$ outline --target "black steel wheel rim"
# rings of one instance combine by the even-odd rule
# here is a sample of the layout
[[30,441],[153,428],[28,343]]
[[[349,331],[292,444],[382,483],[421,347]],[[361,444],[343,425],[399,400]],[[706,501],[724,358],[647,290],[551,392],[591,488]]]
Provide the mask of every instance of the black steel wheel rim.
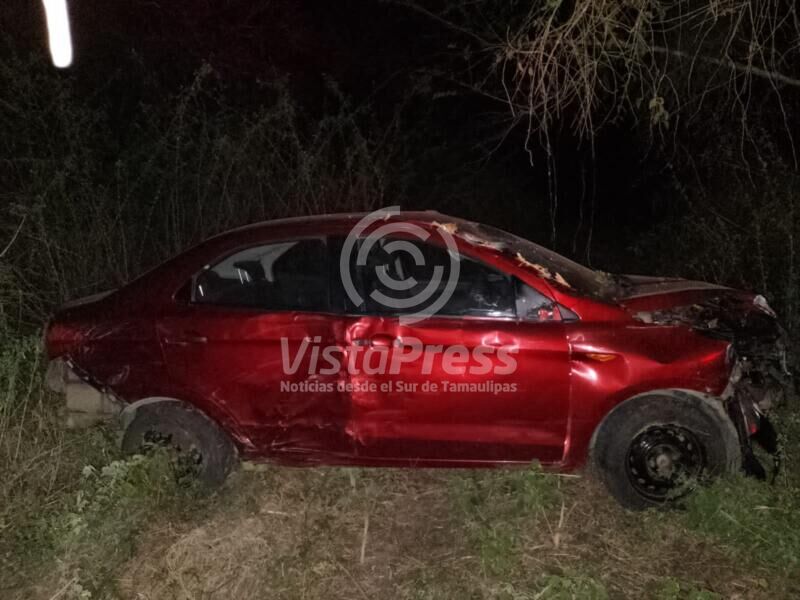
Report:
[[706,465],[705,451],[694,433],[678,425],[667,424],[650,426],[635,437],[630,445],[626,460],[626,469],[629,480],[638,493],[649,500],[660,502],[685,496],[702,476]]
[[155,448],[164,448],[171,452],[173,467],[178,480],[198,475],[202,469],[203,463],[203,457],[193,436],[185,431],[149,430],[144,433],[141,448],[144,453],[151,451]]

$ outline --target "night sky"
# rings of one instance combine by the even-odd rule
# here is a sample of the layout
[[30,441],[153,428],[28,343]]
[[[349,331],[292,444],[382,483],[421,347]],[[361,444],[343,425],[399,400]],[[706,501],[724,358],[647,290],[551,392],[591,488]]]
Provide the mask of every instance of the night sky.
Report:
[[[224,84],[229,101],[246,109],[264,101],[262,82],[285,77],[308,113],[323,112],[326,85],[333,80],[356,106],[369,105],[379,119],[390,120],[395,107],[420,87],[431,88],[427,98],[416,95],[419,152],[433,152],[429,173],[419,173],[416,192],[407,208],[434,208],[508,228],[573,256],[601,264],[626,260],[626,245],[658,221],[679,209],[679,202],[665,185],[671,174],[663,155],[647,150],[647,142],[625,119],[601,130],[592,145],[575,137],[564,127],[553,130],[554,159],[550,162],[543,151],[535,147],[531,157],[525,150],[522,127],[505,134],[507,107],[470,94],[436,94],[453,88],[435,77],[448,63],[447,52],[460,43],[460,35],[419,14],[392,3],[369,0],[276,0],[271,2],[172,0],[165,2],[138,0],[107,2],[88,0],[71,3],[76,62],[60,76],[73,79],[88,104],[105,104],[122,136],[127,118],[140,103],[153,103],[189,84],[200,65],[207,62]],[[48,60],[43,10],[38,2],[11,0],[0,11],[0,26],[13,53],[30,52]]]

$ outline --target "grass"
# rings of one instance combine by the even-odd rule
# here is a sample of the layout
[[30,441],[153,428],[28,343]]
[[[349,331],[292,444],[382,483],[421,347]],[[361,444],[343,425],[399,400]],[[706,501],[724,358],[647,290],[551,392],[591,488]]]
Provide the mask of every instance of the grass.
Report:
[[[114,591],[116,570],[132,557],[137,548],[136,541],[138,534],[154,518],[168,514],[179,520],[180,506],[191,505],[192,491],[178,486],[169,458],[161,453],[146,457],[136,456],[123,460],[118,458],[102,463],[117,455],[108,430],[96,429],[80,445],[75,444],[56,469],[30,470],[16,477],[18,491],[10,493],[11,499],[3,508],[3,535],[0,541],[0,564],[5,575],[2,579],[2,597],[14,590],[59,589],[82,598],[97,592]],[[40,480],[43,475],[59,483],[43,493]],[[107,457],[93,461],[91,454]]]
[[786,449],[788,462],[773,486],[765,485],[755,480],[738,476],[720,480],[689,498],[686,514],[682,515],[685,526],[722,543],[733,556],[751,556],[775,571],[796,577],[800,574],[800,473],[797,468],[798,444],[800,437],[800,418],[795,414],[778,414],[778,423]]
[[3,395],[0,411],[0,543],[0,597],[7,597],[15,591],[26,590],[28,594],[42,586],[60,590],[63,595],[83,598],[101,590],[113,589],[115,570],[134,554],[136,536],[152,517],[171,511],[177,516],[179,503],[189,502],[193,489],[178,487],[168,458],[160,452],[148,457],[121,458],[117,445],[117,432],[107,427],[98,427],[85,431],[67,431],[62,427],[61,400],[44,389],[42,360],[37,337],[7,341],[0,358],[0,389]]
[[[239,469],[216,495],[202,496],[177,483],[166,454],[122,460],[117,451],[117,431],[102,427],[80,432],[63,431],[58,411],[59,400],[42,390],[37,340],[26,339],[7,346],[0,358],[1,422],[0,597],[9,598],[297,598],[501,599],[506,600],[586,598],[786,598],[797,596],[800,548],[797,484],[798,474],[790,445],[786,471],[775,486],[733,478],[702,489],[681,512],[625,512],[589,479],[545,473],[536,467],[508,470],[429,470],[255,467]],[[797,440],[797,420],[781,423],[790,440]]]

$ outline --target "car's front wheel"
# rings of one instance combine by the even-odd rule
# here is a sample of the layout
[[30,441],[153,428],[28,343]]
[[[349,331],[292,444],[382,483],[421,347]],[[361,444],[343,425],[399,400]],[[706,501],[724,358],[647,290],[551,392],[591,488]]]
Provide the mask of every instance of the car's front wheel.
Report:
[[591,451],[592,469],[614,497],[626,507],[636,509],[669,505],[690,493],[697,484],[719,475],[736,471],[741,465],[741,453],[736,431],[720,402],[714,399],[679,391],[669,391],[643,395],[631,399],[614,408],[600,425],[594,436]]
[[237,453],[234,445],[227,434],[205,415],[189,406],[176,401],[163,401],[144,405],[138,408],[133,418],[125,428],[122,439],[122,450],[127,454],[136,454],[145,453],[153,447],[161,446],[166,448],[174,454],[179,474],[195,477],[208,489],[220,486],[237,462]]

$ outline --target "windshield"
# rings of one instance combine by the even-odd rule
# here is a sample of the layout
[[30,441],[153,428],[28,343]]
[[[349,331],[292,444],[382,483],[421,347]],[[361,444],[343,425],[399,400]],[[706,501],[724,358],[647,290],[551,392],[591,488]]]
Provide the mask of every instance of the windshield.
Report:
[[483,224],[471,223],[467,226],[462,228],[462,232],[475,235],[479,243],[490,244],[498,249],[516,256],[519,261],[535,270],[544,278],[583,295],[605,300],[613,300],[618,290],[618,285],[613,276],[607,273],[591,269],[564,257],[553,251],[511,233]]

